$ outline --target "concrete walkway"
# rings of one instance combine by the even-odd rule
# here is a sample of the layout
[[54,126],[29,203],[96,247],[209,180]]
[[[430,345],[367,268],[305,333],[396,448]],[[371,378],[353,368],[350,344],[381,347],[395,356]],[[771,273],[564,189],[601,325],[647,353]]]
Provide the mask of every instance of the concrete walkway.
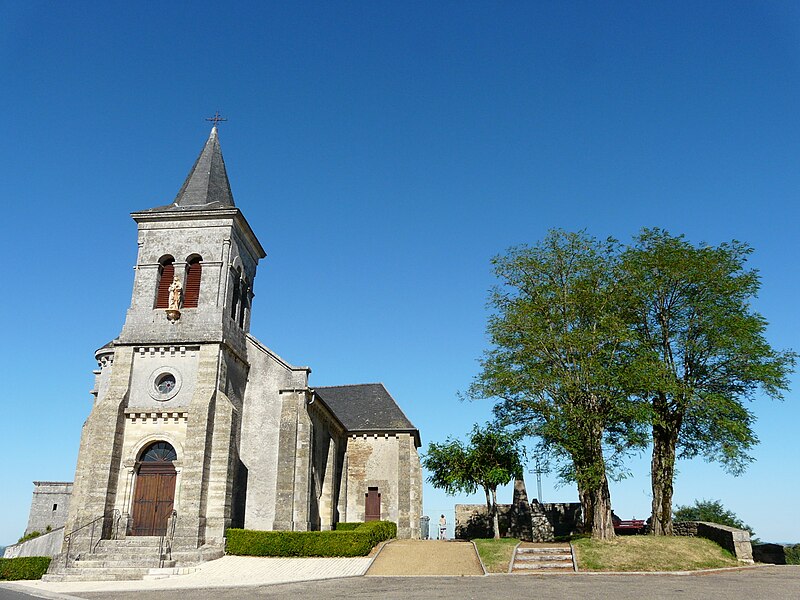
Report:
[[81,592],[168,590],[243,587],[360,576],[366,572],[373,559],[369,557],[362,558],[272,558],[234,556],[227,556],[198,565],[195,572],[163,579],[145,581],[51,582],[31,581],[6,583],[4,587],[30,593],[44,592],[56,598],[58,594],[69,595]]
[[367,576],[483,576],[484,572],[472,542],[459,541],[409,540],[391,540],[384,546],[367,572]]

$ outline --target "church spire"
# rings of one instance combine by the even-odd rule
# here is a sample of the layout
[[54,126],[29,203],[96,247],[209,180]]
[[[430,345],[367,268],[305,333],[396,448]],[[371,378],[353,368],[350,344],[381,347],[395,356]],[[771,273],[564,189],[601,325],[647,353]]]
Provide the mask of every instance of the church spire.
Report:
[[176,197],[172,207],[186,209],[200,209],[233,207],[234,203],[218,137],[216,121],[207,141]]

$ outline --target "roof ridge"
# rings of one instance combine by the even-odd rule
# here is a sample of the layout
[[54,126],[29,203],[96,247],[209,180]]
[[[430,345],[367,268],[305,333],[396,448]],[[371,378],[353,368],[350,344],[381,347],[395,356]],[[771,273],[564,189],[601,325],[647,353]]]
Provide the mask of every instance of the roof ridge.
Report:
[[[381,382],[370,382],[368,383],[346,384],[337,385],[321,386],[313,386],[312,390],[313,389],[322,389],[338,387],[353,387],[375,385],[380,385],[386,389],[385,385]],[[387,391],[388,394],[388,388]]]

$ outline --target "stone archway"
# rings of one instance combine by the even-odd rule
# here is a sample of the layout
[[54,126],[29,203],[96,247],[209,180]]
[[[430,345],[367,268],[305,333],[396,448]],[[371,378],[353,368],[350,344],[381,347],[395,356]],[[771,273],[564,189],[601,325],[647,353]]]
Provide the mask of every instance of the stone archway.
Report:
[[135,482],[130,535],[139,536],[160,536],[166,533],[169,519],[172,514],[174,504],[177,473],[174,465],[177,455],[172,445],[164,441],[158,441],[149,445],[142,451]]

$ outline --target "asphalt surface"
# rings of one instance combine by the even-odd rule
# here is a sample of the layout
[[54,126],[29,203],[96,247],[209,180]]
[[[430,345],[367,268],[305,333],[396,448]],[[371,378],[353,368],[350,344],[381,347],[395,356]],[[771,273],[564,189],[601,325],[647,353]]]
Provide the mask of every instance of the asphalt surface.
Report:
[[[81,593],[74,595],[89,600],[149,600],[196,599],[201,600],[292,599],[307,597],[334,599],[401,598],[405,600],[448,598],[484,600],[488,598],[544,598],[551,600],[586,598],[601,600],[646,600],[655,599],[706,600],[710,598],[723,598],[727,600],[757,600],[763,598],[774,600],[800,600],[800,566],[772,566],[760,568],[692,575],[603,575],[581,574],[535,575],[505,575],[482,577],[421,577],[417,578],[361,577],[323,581],[228,589],[133,592]],[[26,596],[3,596],[0,589],[0,599],[20,600]]]

